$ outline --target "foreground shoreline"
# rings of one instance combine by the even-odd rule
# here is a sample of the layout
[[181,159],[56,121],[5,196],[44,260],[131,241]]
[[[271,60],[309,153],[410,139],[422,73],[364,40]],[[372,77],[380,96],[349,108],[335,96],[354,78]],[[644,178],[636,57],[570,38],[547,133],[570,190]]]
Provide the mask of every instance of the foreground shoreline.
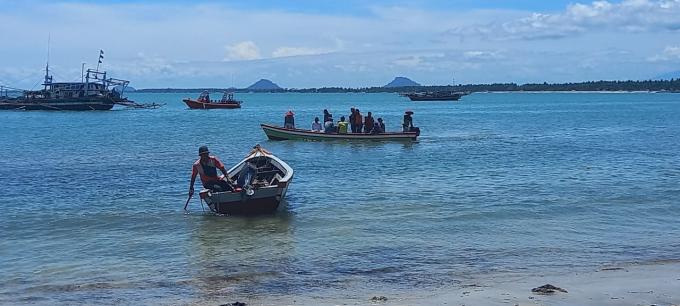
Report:
[[[309,296],[231,297],[188,302],[191,306],[208,304],[229,305],[237,301],[251,305],[680,305],[680,261],[661,261],[651,263],[604,266],[593,271],[543,275],[526,275],[519,273],[493,274],[466,279],[447,288],[440,288],[432,291],[422,290],[390,290],[365,292],[360,289],[326,295],[317,293]],[[550,294],[536,294],[530,289],[549,284],[565,289],[568,293],[558,292]]]

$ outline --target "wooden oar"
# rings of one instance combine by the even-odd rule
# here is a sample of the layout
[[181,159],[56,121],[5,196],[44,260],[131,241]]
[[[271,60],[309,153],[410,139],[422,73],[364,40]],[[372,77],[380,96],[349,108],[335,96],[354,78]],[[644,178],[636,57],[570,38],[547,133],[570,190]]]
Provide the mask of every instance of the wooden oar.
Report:
[[190,194],[184,206],[184,207],[185,212],[187,209],[187,205],[188,207],[189,202],[191,199],[193,195],[194,194]]

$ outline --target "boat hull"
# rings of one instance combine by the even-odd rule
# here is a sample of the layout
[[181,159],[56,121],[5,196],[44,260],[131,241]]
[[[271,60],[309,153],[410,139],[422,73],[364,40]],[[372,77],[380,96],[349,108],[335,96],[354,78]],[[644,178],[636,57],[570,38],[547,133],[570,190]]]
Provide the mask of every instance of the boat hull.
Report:
[[250,215],[271,214],[277,212],[281,206],[281,203],[286,194],[287,188],[265,188],[256,190],[252,196],[248,196],[245,191],[235,192],[229,192],[209,193],[202,197],[212,212],[219,214],[232,215]]
[[410,101],[458,101],[463,96],[461,95],[459,96],[439,97],[415,97],[409,96]]
[[11,100],[0,101],[0,110],[37,110],[60,111],[79,111],[102,110],[109,110],[113,108],[115,102],[108,100],[104,101],[100,100],[68,100],[46,101],[45,102],[39,101],[36,102],[19,99]]
[[189,99],[183,99],[183,102],[191,109],[232,109],[241,108],[241,107],[240,103],[210,103],[200,102],[195,100]]
[[337,141],[337,140],[352,141],[416,141],[419,134],[415,132],[403,133],[393,133],[371,134],[351,133],[345,134],[314,132],[306,130],[296,129],[287,129],[280,127],[265,124],[261,124],[262,129],[270,140],[297,140],[320,141]]
[[433,96],[419,95],[407,94],[409,95],[405,95],[412,101],[458,101],[465,94],[457,94],[442,96]]

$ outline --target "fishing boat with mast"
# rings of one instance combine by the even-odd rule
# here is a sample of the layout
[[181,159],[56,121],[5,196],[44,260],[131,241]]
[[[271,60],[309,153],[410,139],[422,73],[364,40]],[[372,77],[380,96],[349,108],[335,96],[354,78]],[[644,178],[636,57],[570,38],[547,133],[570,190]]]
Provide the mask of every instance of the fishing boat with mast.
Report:
[[110,110],[115,105],[138,108],[157,108],[160,104],[139,104],[124,97],[124,93],[130,81],[107,77],[107,72],[98,70],[103,58],[103,51],[100,51],[97,69],[88,69],[82,72],[81,82],[54,82],[49,67],[49,60],[46,65],[43,88],[39,90],[24,90],[21,96],[15,97],[4,96],[0,98],[0,110],[47,110],[70,111],[105,110]]
[[[412,101],[456,101],[460,100],[463,96],[471,94],[469,93],[471,92],[463,91],[441,90],[439,91],[410,92],[404,93],[400,93],[400,96],[408,97]],[[456,86],[455,79],[456,78],[452,78],[452,82],[450,86],[452,88]]]
[[407,97],[412,101],[458,101],[462,97],[470,93],[468,92],[463,92],[441,91],[436,91],[432,92],[421,92],[405,93],[400,95]]

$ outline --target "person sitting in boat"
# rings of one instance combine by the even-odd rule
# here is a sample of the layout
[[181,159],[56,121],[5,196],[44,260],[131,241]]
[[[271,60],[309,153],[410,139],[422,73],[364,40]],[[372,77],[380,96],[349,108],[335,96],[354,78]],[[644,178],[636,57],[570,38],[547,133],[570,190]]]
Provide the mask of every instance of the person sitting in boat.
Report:
[[315,117],[314,122],[312,124],[311,130],[314,132],[320,132],[322,128],[321,124],[318,117]]
[[294,114],[291,109],[285,114],[284,121],[284,128],[289,129],[293,129],[295,128],[294,119]]
[[374,135],[382,133],[381,129],[380,124],[379,122],[375,121],[371,130],[370,134]]
[[386,129],[386,128],[385,124],[382,118],[378,118],[376,123],[379,125],[379,129],[378,133],[385,133]]
[[373,129],[374,125],[375,122],[371,112],[368,112],[365,118],[364,119],[364,133],[369,134],[371,134]]
[[324,116],[323,114],[324,119],[323,121],[325,125],[325,123],[330,121],[333,122],[332,115],[333,114],[329,113],[327,109],[325,109],[323,110]]
[[199,96],[199,98],[197,100],[198,102],[209,103],[211,102],[208,91],[203,91]]
[[338,133],[341,134],[347,134],[348,128],[348,122],[345,121],[345,117],[343,116],[341,116],[340,120],[337,125]]
[[[231,191],[233,183],[229,180],[228,173],[223,164],[216,156],[211,156],[207,146],[201,146],[199,149],[199,159],[192,165],[192,173],[190,182],[189,195],[192,196],[194,192],[194,185],[197,174],[199,175],[204,188],[216,191]],[[223,174],[222,176],[218,176],[217,169],[219,169]]]
[[410,132],[413,128],[413,120],[412,116],[413,112],[409,110],[410,111],[406,111],[403,118],[403,132]]
[[336,132],[336,128],[334,125],[334,123],[332,117],[328,117],[330,118],[330,120],[325,122],[324,125],[324,133],[334,133]]

